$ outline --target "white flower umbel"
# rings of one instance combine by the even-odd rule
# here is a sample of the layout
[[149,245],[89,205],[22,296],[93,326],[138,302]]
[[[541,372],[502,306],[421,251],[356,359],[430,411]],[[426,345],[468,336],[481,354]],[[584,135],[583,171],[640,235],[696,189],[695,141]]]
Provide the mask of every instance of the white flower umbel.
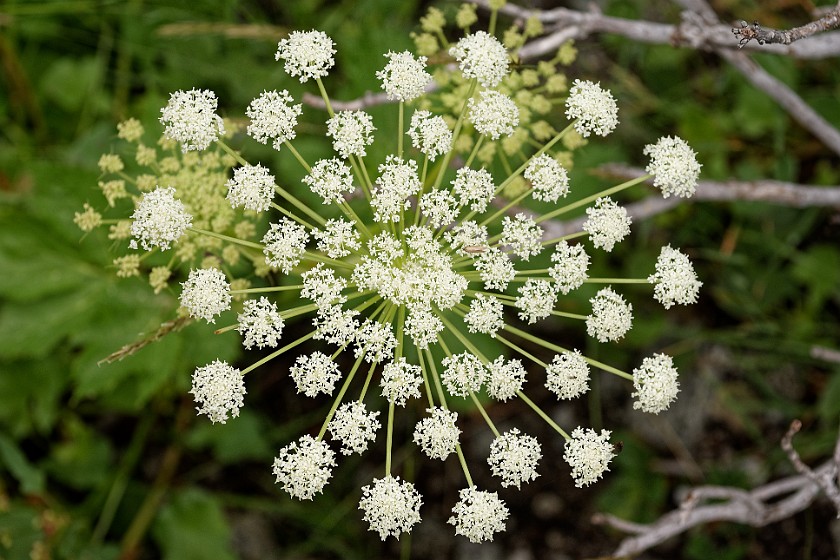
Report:
[[255,344],[258,348],[271,347],[276,347],[281,336],[284,325],[284,321],[278,310],[276,303],[269,301],[266,297],[262,297],[258,300],[246,300],[243,305],[243,311],[238,316],[238,323],[237,330],[243,337],[243,346],[247,349],[251,349]]
[[449,190],[440,189],[436,189],[422,195],[419,204],[421,212],[428,218],[430,226],[436,229],[450,225],[456,218],[460,210],[458,202]]
[[502,478],[502,487],[516,486],[519,490],[521,483],[528,483],[540,475],[536,472],[537,465],[542,456],[541,447],[535,438],[524,434],[520,435],[519,429],[514,428],[494,439],[491,445],[488,460],[493,475]]
[[372,485],[363,486],[359,507],[364,513],[363,519],[370,524],[370,530],[378,532],[383,542],[389,535],[398,538],[402,532],[410,532],[413,526],[421,520],[419,510],[422,503],[422,497],[412,483],[388,475],[381,479],[374,479]]
[[456,172],[456,178],[453,182],[453,192],[460,200],[461,205],[465,205],[469,204],[472,211],[481,213],[485,211],[495,191],[495,186],[492,177],[489,172],[484,169],[475,170],[463,167]]
[[487,247],[488,237],[487,228],[471,220],[464,220],[453,227],[451,231],[445,232],[444,238],[460,256],[474,257],[475,253],[470,252],[477,248],[480,250]]
[[518,316],[521,320],[526,321],[530,324],[534,324],[539,320],[549,316],[555,305],[557,294],[554,287],[550,281],[546,280],[529,278],[524,285],[519,288],[518,292],[519,294],[515,301],[515,305],[519,310]]
[[391,358],[397,345],[397,341],[390,326],[379,322],[366,319],[362,324],[355,337],[355,342],[354,355],[357,358],[363,355],[366,362],[371,363],[379,363]]
[[359,328],[359,322],[356,318],[359,312],[352,309],[344,309],[339,305],[331,305],[326,307],[322,307],[318,309],[316,317],[313,321],[315,332],[313,336],[314,340],[323,340],[328,343],[337,345],[342,347],[348,344],[354,340]]
[[343,219],[329,219],[325,224],[323,230],[317,229],[313,231],[313,236],[317,241],[317,249],[325,253],[329,258],[338,259],[347,256],[356,251],[358,251],[361,245],[360,240],[360,234],[355,227],[355,222],[351,222]]
[[678,374],[671,357],[664,354],[653,354],[655,355],[644,359],[641,366],[633,370],[633,381],[636,391],[630,396],[638,398],[633,405],[634,409],[640,409],[646,412],[656,414],[668,409],[670,405],[676,398],[679,391]]
[[234,175],[225,185],[228,189],[227,199],[233,208],[242,207],[248,210],[260,212],[267,210],[270,206],[271,201],[274,194],[274,177],[265,166],[258,165],[247,165],[234,169]]
[[655,266],[655,273],[647,278],[648,282],[654,285],[654,297],[667,309],[676,303],[685,305],[696,303],[699,290],[703,283],[698,280],[692,264],[686,255],[669,245],[662,248]]
[[304,83],[310,79],[318,79],[326,76],[334,64],[333,56],[335,53],[333,41],[325,33],[315,30],[307,32],[293,31],[288,38],[281,40],[278,44],[278,50],[275,56],[275,60],[284,59],[284,69],[291,77],[299,77],[300,82]]
[[456,451],[461,431],[456,424],[458,413],[439,407],[433,407],[426,410],[430,415],[416,424],[413,439],[416,444],[420,446],[423,452],[430,458],[443,460]]
[[322,492],[332,474],[332,469],[335,465],[335,454],[324,441],[318,440],[307,434],[301,437],[297,442],[293,442],[281,449],[273,464],[273,473],[276,477],[276,483],[282,484],[283,489],[295,498],[311,500],[315,495]]
[[431,81],[431,76],[425,69],[427,58],[423,56],[416,58],[408,51],[398,53],[389,52],[385,55],[389,60],[384,69],[376,72],[376,77],[382,81],[382,86],[389,100],[396,99],[403,102],[412,100],[423,94],[427,86]]
[[551,259],[555,264],[547,270],[549,274],[555,282],[557,289],[565,295],[581,286],[588,278],[588,269],[590,258],[581,244],[571,245],[564,240],[556,245],[555,252],[551,255]]
[[495,533],[505,530],[504,522],[509,515],[509,511],[505,504],[498,496],[496,492],[479,491],[475,485],[461,490],[459,494],[460,499],[453,508],[453,516],[449,518],[448,523],[454,525],[456,534],[464,536],[474,543],[479,543],[487,540],[492,541]]
[[346,298],[340,294],[347,284],[346,279],[340,276],[336,276],[336,272],[322,263],[320,263],[311,269],[301,274],[301,278],[303,283],[300,294],[302,298],[310,299],[318,305],[319,309],[331,306],[333,304],[343,304]]
[[277,223],[272,223],[269,230],[261,240],[265,247],[263,251],[266,257],[266,262],[270,267],[279,269],[285,274],[289,274],[294,267],[298,265],[304,253],[309,236],[304,226],[284,217]]
[[289,373],[296,385],[298,393],[302,393],[308,397],[314,397],[321,393],[329,395],[333,393],[336,381],[340,379],[341,375],[338,365],[325,354],[319,351],[315,351],[309,355],[298,356],[295,365],[290,368]]
[[192,377],[192,387],[190,391],[194,398],[197,405],[196,409],[199,414],[205,414],[214,423],[218,422],[224,424],[229,417],[238,417],[240,409],[243,405],[243,397],[246,393],[242,375],[239,370],[222,361],[214,360],[211,364],[196,369]]
[[189,313],[191,317],[203,319],[210,323],[215,323],[215,317],[230,308],[232,297],[230,293],[230,286],[224,273],[215,269],[199,269],[190,271],[188,278],[182,285],[182,292],[180,298],[180,303]]
[[551,363],[546,366],[546,387],[551,391],[556,394],[559,399],[573,399],[588,391],[588,384],[590,371],[587,363],[579,351],[575,349],[573,353],[565,352],[554,356]]
[[438,334],[445,329],[444,325],[434,312],[428,309],[420,308],[415,308],[410,310],[405,324],[405,333],[411,337],[414,344],[418,349],[425,349],[437,341]]
[[630,232],[631,219],[628,215],[626,209],[620,206],[608,197],[596,199],[594,206],[587,208],[586,213],[588,217],[583,226],[584,231],[589,232],[590,239],[595,247],[610,252],[616,243],[624,239]]
[[407,133],[411,139],[413,147],[428,157],[430,161],[435,161],[437,156],[448,153],[452,147],[452,134],[444,118],[425,110],[418,110],[413,113]]
[[366,155],[366,146],[372,144],[374,127],[372,117],[363,111],[358,110],[354,111],[340,111],[327,121],[327,135],[333,139],[333,147],[344,159],[353,155],[362,157]]
[[223,121],[216,113],[218,102],[215,93],[209,90],[192,89],[188,91],[181,90],[171,93],[168,105],[161,110],[160,122],[165,126],[164,133],[166,137],[181,143],[182,151],[203,150],[225,133]]
[[247,134],[259,142],[265,144],[273,140],[272,146],[276,150],[280,150],[284,143],[295,138],[295,129],[298,118],[302,112],[302,104],[294,104],[294,100],[287,90],[280,91],[265,91],[258,97],[251,102],[246,110],[246,115],[251,121],[247,128]]
[[509,59],[507,51],[498,39],[483,31],[478,31],[461,39],[450,49],[448,53],[459,62],[459,66],[464,76],[468,78],[476,78],[483,87],[496,87],[508,73]]
[[366,450],[369,444],[375,440],[376,432],[381,426],[377,419],[379,412],[368,412],[363,402],[353,401],[341,405],[336,411],[334,416],[327,426],[333,439],[341,442],[341,453],[345,455],[356,453],[361,454]]
[[157,247],[163,250],[169,249],[171,244],[179,240],[186,230],[192,226],[192,216],[187,212],[183,203],[175,198],[175,189],[171,187],[158,187],[153,191],[143,194],[132,216],[130,231],[132,238],[129,247],[136,250],[138,240],[143,249],[149,251]]
[[469,118],[475,128],[478,132],[495,140],[502,136],[511,136],[519,123],[519,110],[514,101],[500,92],[492,90],[486,90],[481,92],[479,101],[472,98],[468,100]]
[[503,304],[499,299],[491,295],[486,295],[482,293],[478,293],[475,298],[471,301],[468,313],[465,315],[464,319],[468,327],[469,332],[474,333],[478,332],[483,333],[495,338],[496,332],[504,326],[503,313]]
[[608,464],[615,455],[614,446],[608,441],[612,431],[602,430],[599,436],[593,429],[577,427],[571,434],[571,440],[566,441],[564,459],[572,468],[572,476],[577,487],[587,486],[599,480],[605,471],[609,471]]
[[534,199],[547,202],[556,202],[561,197],[565,197],[569,192],[569,178],[566,169],[554,159],[546,154],[541,154],[540,156],[533,158],[523,173],[523,177],[532,183],[533,191],[532,195]]
[[408,198],[418,192],[422,185],[417,173],[417,163],[413,160],[404,160],[394,155],[388,155],[385,163],[378,167],[380,175],[376,181],[371,204],[374,214],[374,220],[378,222],[398,222],[403,211],[409,207]]
[[614,130],[618,123],[616,102],[609,91],[601,88],[599,84],[588,81],[583,81],[576,79],[569,93],[566,103],[566,118],[575,121],[574,128],[582,137],[587,138],[592,132],[604,137]]
[[609,286],[598,291],[595,297],[591,298],[592,312],[586,319],[587,333],[601,342],[608,342],[621,339],[632,326],[632,305],[624,300],[622,296],[613,291]]
[[442,362],[444,369],[441,378],[449,393],[454,396],[466,397],[472,392],[479,391],[487,376],[487,370],[478,357],[467,352],[444,358]]
[[475,263],[475,268],[480,272],[481,278],[484,283],[485,290],[498,290],[502,291],[506,290],[509,283],[515,277],[516,273],[515,267],[509,257],[504,253],[495,248],[491,248],[481,254]]
[[350,193],[354,191],[352,169],[338,158],[318,160],[312,167],[308,175],[304,177],[302,181],[309,186],[312,192],[323,198],[323,204],[329,204],[343,200],[344,193]]
[[403,356],[395,361],[387,364],[383,369],[381,380],[382,394],[390,403],[404,407],[408,399],[421,397],[419,388],[423,381],[421,368],[417,365],[408,363]]
[[500,401],[506,401],[515,396],[517,392],[521,390],[525,381],[526,371],[519,359],[506,360],[500,356],[488,364],[487,391],[489,396],[494,399]]
[[681,197],[691,197],[695,192],[700,171],[702,166],[697,162],[695,153],[683,139],[676,137],[661,137],[657,143],[645,146],[643,153],[650,156],[650,162],[646,168],[647,172],[654,175],[654,186],[660,188],[664,198],[668,198],[672,194]]
[[506,216],[503,219],[502,228],[502,235],[499,243],[504,246],[509,246],[512,252],[520,258],[527,261],[532,256],[536,256],[542,251],[543,247],[541,242],[543,231],[541,227],[536,224],[534,220],[523,213],[519,213],[513,218]]

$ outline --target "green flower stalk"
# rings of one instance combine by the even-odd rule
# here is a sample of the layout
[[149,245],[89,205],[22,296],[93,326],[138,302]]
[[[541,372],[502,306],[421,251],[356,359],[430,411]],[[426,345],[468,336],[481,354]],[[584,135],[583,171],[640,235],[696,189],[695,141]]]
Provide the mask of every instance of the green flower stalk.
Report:
[[[500,434],[476,395],[484,390],[495,401],[522,400],[566,440],[565,458],[578,487],[600,479],[614,454],[609,433],[576,427],[567,434],[524,393],[529,370],[559,399],[572,399],[587,392],[592,367],[632,381],[636,407],[653,414],[667,409],[679,390],[672,358],[658,353],[629,374],[515,327],[511,315],[530,325],[553,315],[577,322],[600,344],[621,339],[632,326],[633,308],[610,284],[650,283],[655,298],[666,307],[695,302],[701,284],[686,256],[670,246],[664,248],[649,279],[590,279],[587,247],[608,252],[630,232],[631,219],[612,196],[651,177],[664,196],[693,194],[700,168],[693,151],[679,138],[666,138],[645,148],[651,174],[566,204],[573,191],[560,148],[591,136],[607,136],[618,124],[616,101],[597,83],[575,80],[564,102],[568,126],[525,152],[523,142],[503,161],[504,175],[485,167],[487,148],[502,145],[517,133],[523,110],[519,101],[497,87],[511,76],[510,52],[491,34],[481,31],[466,35],[448,49],[467,87],[427,94],[432,77],[426,56],[389,52],[383,69],[376,74],[389,98],[395,100],[400,137],[392,140],[390,155],[376,165],[366,160],[376,123],[365,111],[332,111],[324,81],[333,65],[334,43],[324,32],[295,32],[279,43],[276,58],[292,78],[315,81],[328,109],[327,134],[337,155],[310,163],[293,147],[300,108],[286,91],[266,91],[247,107],[247,135],[298,160],[304,176],[299,186],[280,185],[267,167],[250,163],[225,143],[225,124],[216,114],[216,94],[199,90],[174,92],[161,116],[166,138],[180,144],[184,154],[168,163],[138,144],[138,159],[156,168],[155,185],[137,180],[134,213],[118,238],[139,252],[135,269],[151,253],[174,252],[169,270],[180,264],[191,268],[179,297],[184,314],[210,323],[244,296],[237,322],[216,332],[238,331],[246,348],[278,348],[290,317],[311,315],[312,330],[242,371],[218,360],[195,371],[192,390],[199,412],[220,423],[236,417],[246,400],[245,382],[258,366],[314,338],[320,349],[295,357],[289,380],[304,397],[338,393],[318,436],[307,434],[283,447],[272,465],[277,483],[295,499],[314,499],[339,467],[330,442],[344,455],[366,451],[381,429],[374,386],[388,404],[385,473],[363,488],[360,505],[364,518],[382,539],[411,531],[420,520],[422,497],[412,484],[393,473],[394,417],[403,408],[419,405],[428,414],[416,424],[413,440],[430,459],[445,460],[456,453],[467,481],[448,523],[473,542],[489,540],[502,529],[509,510],[495,492],[476,488],[461,450],[458,414],[449,408],[453,399],[471,399],[495,436],[487,462],[502,486],[522,486],[538,477],[543,448],[535,438],[514,428]],[[544,239],[542,221],[587,205],[582,231],[560,239]],[[586,283],[608,283],[591,299],[592,311],[586,316],[563,311],[563,297]],[[258,276],[273,270],[284,285],[252,288],[250,279],[233,276],[233,259],[245,255]],[[201,199],[193,190],[194,179],[177,174],[187,160],[217,171]],[[485,356],[476,341],[490,336],[508,347],[515,356]],[[75,220],[86,231],[107,222],[88,204]],[[287,290],[300,291],[301,305],[282,310],[272,296]],[[557,353],[547,364],[521,347],[522,341]],[[444,97],[458,110],[453,119],[430,110]],[[550,269],[527,268],[528,261],[550,250]],[[294,194],[307,188],[324,202],[311,208]],[[346,376],[336,360],[343,353],[352,353],[356,362]],[[136,121],[121,126],[122,137],[139,143]],[[100,164],[105,172],[122,174],[121,162],[108,157]],[[207,219],[205,208],[217,209],[221,199],[227,206],[222,220]],[[553,208],[539,215],[529,209],[532,199]],[[458,16],[465,27],[475,22],[466,11]],[[267,228],[256,217],[273,209]],[[439,21],[428,19],[425,27],[437,34]],[[111,198],[129,197],[110,185]],[[194,258],[199,248],[207,252],[199,264]],[[368,375],[354,376],[364,361]],[[474,142],[463,142],[469,132],[478,136]]]

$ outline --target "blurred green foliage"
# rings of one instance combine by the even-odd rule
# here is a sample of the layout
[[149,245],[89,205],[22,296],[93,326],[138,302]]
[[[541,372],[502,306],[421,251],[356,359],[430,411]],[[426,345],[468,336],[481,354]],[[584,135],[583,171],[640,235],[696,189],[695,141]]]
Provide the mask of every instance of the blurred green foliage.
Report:
[[[411,48],[409,36],[426,3],[386,0],[277,2],[220,0],[181,2],[7,1],[0,8],[0,201],[0,558],[29,559],[367,557],[381,545],[363,526],[356,511],[359,459],[348,460],[326,492],[312,503],[296,503],[275,489],[268,469],[274,451],[324,415],[317,404],[296,404],[280,367],[268,371],[248,391],[261,397],[234,422],[217,427],[195,418],[188,392],[191,370],[216,358],[235,361],[240,354],[236,337],[215,337],[208,328],[191,325],[121,362],[99,365],[99,360],[172,320],[176,294],[153,295],[145,282],[116,279],[110,266],[113,246],[102,236],[83,236],[71,219],[96,194],[97,159],[116,145],[115,122],[131,115],[153,128],[169,91],[197,87],[214,89],[222,101],[221,113],[234,117],[263,89],[286,88],[298,99],[306,88],[287,78],[273,58],[277,40],[291,29],[322,29],[337,41],[337,70],[328,83],[333,96],[347,100],[377,87],[373,77],[387,51]],[[636,234],[612,255],[599,255],[593,269],[639,277],[666,242],[689,250],[705,285],[701,305],[664,317],[654,301],[636,304],[637,324],[626,342],[609,350],[611,363],[629,365],[651,349],[670,345],[685,377],[705,384],[711,396],[696,420],[713,434],[690,449],[710,482],[751,486],[790,470],[776,443],[792,418],[802,418],[807,428],[796,440],[805,461],[821,461],[832,449],[840,411],[840,369],[811,357],[813,344],[836,349],[840,334],[840,229],[836,213],[822,209],[794,209],[755,203],[692,204],[633,227]],[[606,160],[640,163],[641,146],[664,134],[680,134],[700,154],[705,179],[774,179],[833,185],[840,181],[837,159],[764,95],[712,55],[605,36],[577,44],[581,55],[569,74],[602,81],[620,101],[622,124],[608,142],[592,142],[575,163],[575,184],[586,191],[604,183],[586,170]],[[594,499],[576,511],[603,509],[639,521],[650,521],[668,508],[675,484],[703,482],[686,475],[656,474],[656,457],[669,455],[646,438],[624,430],[625,448]],[[756,58],[766,69],[796,89],[823,116],[839,126],[840,71],[830,62],[799,61],[766,55]],[[755,533],[733,528],[715,540],[702,530],[686,539],[684,558],[748,558]],[[723,16],[783,27],[802,23],[808,15],[787,4],[729,0],[715,4]],[[605,11],[616,16],[676,22],[679,11],[667,2],[631,3],[604,2]],[[593,399],[574,413],[610,427],[627,416]],[[323,131],[323,115],[308,108],[300,128],[303,151],[325,151],[325,144],[302,137]],[[727,360],[712,376],[700,377],[700,361],[713,349],[723,349]],[[300,174],[294,163],[265,148],[256,156],[282,173]],[[760,473],[745,474],[740,459],[752,457],[764,463]],[[586,292],[569,299],[570,309],[587,304]],[[416,550],[434,550],[417,534]],[[447,13],[455,13],[456,3],[438,2]],[[590,343],[589,355],[607,352]],[[527,506],[517,526],[529,523]],[[708,450],[714,441],[729,450]]]

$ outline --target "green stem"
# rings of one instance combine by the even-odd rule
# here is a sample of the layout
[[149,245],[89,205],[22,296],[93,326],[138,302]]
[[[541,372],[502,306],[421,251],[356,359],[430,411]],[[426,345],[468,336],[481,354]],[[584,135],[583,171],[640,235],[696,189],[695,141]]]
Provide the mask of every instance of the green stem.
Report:
[[251,365],[241,371],[241,375],[244,375],[289,350],[310,339],[316,334],[314,330],[308,334],[301,337]]
[[500,434],[492,421],[483,406],[475,395],[473,391],[470,391],[469,393],[472,400],[476,407],[495,436],[496,438],[500,437]]
[[334,112],[331,105],[330,101],[325,88],[320,77],[317,77],[316,80],[321,96],[325,103],[326,108],[330,117],[334,117]]
[[293,155],[306,171],[307,173],[311,173],[311,167],[294,147],[287,139],[284,144],[290,151]]
[[439,188],[442,182],[444,174],[453,155],[455,148],[456,142],[460,133],[466,114],[468,105],[468,101],[473,95],[478,83],[477,79],[473,78],[470,83],[469,89],[463,103],[462,108],[457,121],[453,132],[452,147],[444,157],[438,172],[433,189]]
[[237,238],[214,232],[197,228],[191,228],[188,229],[193,232],[227,241],[236,244],[255,249],[263,250],[265,246],[261,244],[239,239]]
[[390,475],[391,471],[392,445],[393,441],[393,426],[394,410],[395,406],[394,403],[389,403],[388,415],[387,432],[386,455],[386,475]]
[[397,154],[399,158],[402,158],[403,154],[404,121],[404,102],[400,100],[398,108],[398,139]]
[[329,423],[332,419],[346,392],[352,380],[362,361],[362,355],[355,362],[352,368],[344,382],[338,394],[334,400],[330,410],[328,413],[316,439],[321,441],[327,429]]
[[584,198],[575,202],[550,212],[536,219],[535,222],[538,224],[549,219],[556,217],[572,210],[586,205],[600,198],[611,195],[643,182],[654,176],[649,174],[635,179],[630,180],[600,192]]
[[463,471],[465,475],[467,482],[469,488],[475,486],[471,477],[468,466],[461,447],[460,444],[456,444],[456,451]]
[[568,441],[572,438],[538,406],[532,401],[520,390],[516,393],[521,399],[539,415],[554,429],[567,441]]

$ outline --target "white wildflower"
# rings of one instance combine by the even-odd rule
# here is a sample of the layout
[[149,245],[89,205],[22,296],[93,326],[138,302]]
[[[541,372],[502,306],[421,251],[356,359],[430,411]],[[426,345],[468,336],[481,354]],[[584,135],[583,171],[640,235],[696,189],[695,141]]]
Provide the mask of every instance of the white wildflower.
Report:
[[327,204],[342,201],[344,193],[350,193],[354,191],[352,169],[338,158],[318,160],[312,167],[308,175],[304,177],[302,181],[309,186],[312,192],[323,198],[323,204]]
[[374,220],[378,222],[398,222],[403,210],[410,207],[408,198],[418,192],[422,185],[417,173],[417,163],[413,160],[404,160],[394,155],[388,155],[385,163],[380,165],[378,169],[380,176],[375,182],[375,186],[371,202],[371,206],[374,212]]
[[179,240],[186,230],[192,226],[192,216],[187,212],[183,203],[175,198],[175,189],[171,187],[158,187],[153,191],[143,194],[133,214],[130,228],[131,236],[135,238],[130,243],[131,249],[137,249],[138,239],[143,249],[149,251],[156,247],[165,250],[169,249],[171,244]]
[[304,83],[310,79],[318,79],[326,76],[334,64],[333,56],[335,53],[334,44],[330,37],[322,32],[313,30],[308,32],[293,31],[288,38],[281,40],[278,44],[278,50],[275,56],[275,60],[284,59],[284,70],[292,77],[299,77],[300,82]]
[[400,534],[404,532],[410,532],[413,526],[421,520],[419,510],[422,503],[422,497],[412,483],[388,475],[381,479],[374,479],[372,485],[367,485],[362,488],[362,497],[358,506],[364,513],[363,519],[370,524],[370,530],[377,532],[383,541],[389,536],[393,536],[399,539]]
[[588,217],[583,226],[584,231],[588,232],[591,240],[596,248],[601,248],[608,252],[612,251],[614,244],[624,239],[630,232],[631,219],[628,215],[626,209],[620,206],[607,196],[596,200],[594,206],[587,208],[586,213]]
[[513,359],[506,361],[501,355],[495,360],[488,364],[487,391],[489,396],[494,399],[500,401],[506,401],[513,397],[517,392],[521,390],[525,380],[526,372],[520,359]]
[[609,91],[601,88],[599,84],[588,81],[583,81],[576,79],[569,93],[566,103],[566,117],[571,120],[575,120],[574,128],[582,137],[586,138],[593,132],[604,137],[614,130],[618,123],[616,102]]
[[306,244],[308,240],[308,234],[303,226],[283,216],[278,223],[272,223],[269,230],[261,240],[265,247],[263,251],[266,257],[265,261],[271,267],[279,269],[285,274],[289,274],[294,267],[298,265],[305,251]]
[[556,245],[555,252],[551,255],[551,259],[555,264],[547,270],[549,274],[555,282],[557,289],[565,295],[581,286],[589,278],[587,274],[590,258],[581,244],[571,245],[564,240]]
[[160,122],[165,126],[164,135],[168,138],[181,143],[182,151],[203,150],[225,133],[223,121],[216,113],[218,102],[215,93],[209,90],[192,89],[188,91],[176,91],[171,94],[167,106],[161,109]]
[[228,189],[227,199],[233,208],[242,207],[249,210],[260,212],[267,210],[270,206],[271,200],[274,194],[274,176],[270,174],[268,168],[259,165],[247,165],[234,169],[234,175],[225,185]]
[[504,523],[509,515],[509,511],[505,504],[498,496],[496,492],[480,491],[474,486],[460,490],[459,495],[460,499],[453,508],[453,515],[447,522],[455,526],[456,534],[464,536],[472,542],[477,543],[493,539],[494,534],[505,529]]
[[451,454],[455,452],[461,431],[456,424],[458,413],[439,407],[433,407],[426,410],[430,415],[416,424],[413,439],[416,444],[420,446],[423,452],[430,458],[443,460]]
[[363,111],[358,110],[354,111],[340,111],[327,121],[327,136],[333,138],[333,147],[344,159],[353,155],[361,157],[366,156],[366,146],[372,144],[374,127],[372,117]]
[[431,160],[435,161],[436,157],[448,153],[452,148],[452,133],[443,117],[434,115],[430,111],[418,110],[413,113],[407,133],[412,141],[412,145]]
[[246,110],[246,114],[251,121],[247,128],[247,134],[262,144],[267,144],[272,139],[274,150],[280,150],[284,143],[295,138],[295,129],[298,118],[302,112],[302,104],[294,104],[294,100],[287,90],[280,91],[265,91],[250,103]]
[[572,468],[572,476],[577,487],[587,486],[600,479],[605,471],[609,471],[608,464],[615,455],[614,448],[609,439],[612,431],[602,430],[599,436],[593,429],[577,427],[571,434],[571,439],[566,442],[565,447],[564,459]]
[[311,269],[301,274],[303,286],[300,292],[300,297],[312,300],[320,308],[326,307],[336,304],[341,304],[345,302],[346,298],[341,295],[341,291],[346,287],[347,283],[346,279],[336,275],[335,271],[322,263],[320,263]]
[[548,202],[555,202],[561,197],[565,197],[569,191],[569,178],[566,169],[554,159],[546,154],[541,154],[540,156],[533,158],[523,173],[523,177],[531,182],[533,190],[532,196],[536,200]]
[[251,299],[244,302],[242,312],[238,316],[238,323],[237,330],[243,337],[243,344],[246,349],[251,349],[255,344],[258,348],[269,347],[276,347],[281,336],[284,325],[284,321],[278,310],[277,305],[263,296],[258,300]]
[[295,498],[311,500],[315,494],[321,493],[332,474],[332,469],[335,465],[335,454],[324,441],[318,440],[307,434],[301,437],[297,442],[293,442],[281,449],[273,464],[273,473],[276,477],[276,483],[282,483],[283,489]]
[[554,287],[550,281],[546,280],[529,278],[524,285],[519,288],[517,297],[515,301],[515,305],[519,310],[518,316],[522,320],[532,324],[539,320],[549,316],[554,307],[557,295]]
[[646,412],[656,414],[668,409],[670,405],[676,398],[679,391],[678,374],[671,357],[664,354],[656,354],[644,359],[641,366],[633,370],[633,380],[635,391],[631,396],[638,399],[633,405],[634,409],[640,409]]
[[430,226],[435,229],[447,226],[455,220],[459,212],[458,202],[451,193],[450,191],[442,189],[436,189],[425,193],[421,196],[419,204],[421,212],[428,218]]
[[216,360],[206,366],[197,368],[192,377],[192,387],[190,391],[198,405],[196,409],[199,414],[206,414],[213,423],[219,422],[224,424],[229,417],[238,417],[240,409],[243,405],[243,396],[246,392],[242,376],[239,369],[234,368],[223,361]]
[[478,132],[495,140],[502,136],[511,136],[519,123],[519,109],[514,101],[502,93],[492,90],[486,90],[481,92],[479,101],[472,98],[468,100],[469,118],[475,128]]
[[502,487],[515,486],[519,489],[522,482],[530,482],[540,475],[536,471],[537,465],[542,456],[540,444],[531,436],[521,435],[518,429],[514,428],[494,439],[491,445],[488,461],[493,475],[502,478]]
[[389,325],[366,319],[356,334],[354,354],[357,358],[363,355],[366,362],[371,363],[379,363],[391,357],[396,346],[397,342],[392,330]]
[[494,338],[498,330],[504,326],[503,313],[503,305],[500,299],[493,296],[478,293],[475,298],[471,301],[469,311],[465,316],[464,319],[468,327],[469,332],[474,333],[478,332],[487,334]]
[[589,366],[579,351],[575,348],[574,352],[565,352],[554,356],[551,363],[546,367],[546,387],[561,399],[571,399],[581,395],[589,389],[588,383],[590,372]]
[[662,248],[655,266],[655,273],[647,278],[648,282],[654,285],[654,297],[667,309],[676,303],[685,305],[695,303],[702,283],[698,280],[692,264],[686,255],[669,245]]
[[426,86],[431,82],[431,76],[425,69],[427,59],[424,55],[416,58],[408,51],[398,53],[389,52],[385,55],[389,60],[384,69],[376,72],[376,77],[382,81],[382,86],[389,100],[394,99],[401,101],[410,101],[422,95],[425,91]]
[[190,271],[188,278],[182,285],[182,292],[180,298],[180,305],[188,311],[191,317],[203,319],[210,323],[214,323],[216,316],[229,309],[232,298],[230,292],[231,288],[224,273],[215,269],[195,269]]
[[315,332],[313,338],[316,340],[323,340],[331,344],[335,344],[344,347],[354,340],[359,327],[359,322],[355,317],[360,313],[352,309],[344,309],[339,305],[319,306],[316,317],[313,321]]
[[317,241],[317,250],[324,252],[329,258],[338,259],[349,255],[353,252],[358,251],[361,246],[360,239],[360,234],[355,227],[354,223],[344,219],[330,219],[326,221],[323,230],[317,229],[313,231],[313,236]]
[[290,374],[296,385],[297,393],[303,393],[308,397],[315,397],[319,393],[331,395],[334,390],[336,381],[340,380],[341,374],[337,364],[331,360],[329,356],[319,351],[315,351],[311,354],[298,356],[295,365],[290,368]]
[[454,396],[467,397],[470,393],[479,391],[487,376],[487,370],[478,357],[467,352],[444,358],[442,362],[444,370],[440,378],[450,394]]
[[587,333],[601,342],[608,342],[621,339],[632,326],[632,305],[624,300],[622,296],[618,294],[609,287],[598,290],[595,297],[591,298],[592,312],[586,319]]
[[405,333],[411,337],[415,347],[421,350],[425,349],[437,341],[438,334],[444,330],[445,326],[432,310],[421,308],[414,308],[409,310],[405,325]]
[[656,143],[645,146],[643,153],[650,156],[650,162],[646,168],[647,172],[654,175],[654,186],[661,189],[664,199],[673,194],[680,197],[691,197],[695,192],[700,171],[702,166],[697,162],[695,153],[683,139],[676,137],[662,137]]
[[480,273],[486,290],[494,289],[501,291],[506,290],[509,282],[515,277],[516,271],[512,262],[508,256],[504,253],[495,248],[491,248],[479,255],[475,263],[475,267]]
[[484,169],[475,170],[465,167],[461,167],[456,173],[456,179],[452,182],[454,194],[460,198],[460,204],[465,205],[470,204],[470,208],[475,212],[484,212],[492,199],[495,191],[495,186],[492,177],[489,172]]
[[478,31],[460,39],[457,44],[450,48],[449,53],[459,62],[459,66],[464,76],[468,78],[476,78],[483,87],[495,87],[508,73],[509,59],[508,54],[503,45],[493,36],[483,31]]
[[345,455],[356,453],[361,454],[366,450],[369,444],[375,440],[376,432],[381,426],[377,419],[379,412],[368,412],[363,402],[353,401],[341,405],[336,411],[334,416],[327,426],[333,439],[342,443],[340,451]]
[[535,221],[527,216],[523,213],[517,213],[514,218],[507,216],[504,217],[502,234],[499,244],[505,246],[509,246],[514,254],[527,261],[532,256],[536,256],[542,251],[543,247],[541,241],[542,239],[543,229],[535,223]]
[[417,365],[408,363],[403,356],[396,360],[385,365],[381,378],[382,394],[390,403],[404,407],[408,399],[421,397],[419,388],[423,381],[421,368]]

